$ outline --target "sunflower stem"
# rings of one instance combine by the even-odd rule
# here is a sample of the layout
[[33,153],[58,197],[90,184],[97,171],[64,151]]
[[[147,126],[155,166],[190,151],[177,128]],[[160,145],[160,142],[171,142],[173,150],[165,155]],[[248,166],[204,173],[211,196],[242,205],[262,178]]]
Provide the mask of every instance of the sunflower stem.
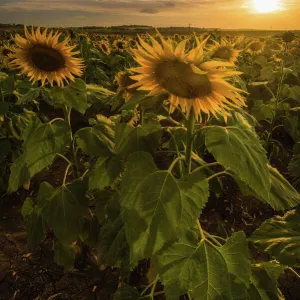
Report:
[[193,143],[194,135],[193,137],[195,121],[195,117],[193,109],[191,109],[189,116],[187,120],[187,129],[186,148],[186,156],[187,172],[188,174],[191,173],[192,157]]
[[143,105],[141,102],[139,105],[140,121],[139,119],[140,123],[140,125],[143,126],[144,116],[144,112]]
[[71,152],[71,159],[72,163],[73,177],[77,179],[78,177],[79,179],[78,171],[78,167],[76,155],[76,151],[75,150],[73,136],[71,122],[71,111],[72,109],[65,106],[63,107],[64,117],[65,121],[67,122],[70,128],[71,146],[70,148]]

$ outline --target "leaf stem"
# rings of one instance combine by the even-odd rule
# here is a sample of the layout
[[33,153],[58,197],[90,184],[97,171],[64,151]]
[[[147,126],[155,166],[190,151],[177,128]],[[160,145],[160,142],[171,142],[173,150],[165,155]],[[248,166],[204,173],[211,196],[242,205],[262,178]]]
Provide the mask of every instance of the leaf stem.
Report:
[[186,155],[187,173],[189,174],[191,173],[192,157],[192,151],[193,141],[194,137],[193,137],[195,121],[195,117],[193,109],[191,109],[187,121],[187,129],[186,148]]
[[215,173],[215,174],[207,178],[208,182],[209,181],[214,178],[218,176],[225,175],[233,176],[231,175],[233,174],[228,173],[226,170],[218,173]]
[[182,157],[178,157],[173,161],[168,169],[168,172],[171,173],[177,162],[182,161],[180,160],[185,160],[185,158],[183,155]]
[[53,119],[48,123],[51,124],[59,120],[64,121],[66,121],[62,118],[57,118]]
[[72,164],[72,163],[68,158],[63,155],[59,153],[56,153],[56,155],[64,159],[68,164]]
[[199,231],[200,232],[201,240],[205,240],[206,239],[205,236],[204,232],[201,226],[199,219],[197,217],[197,220],[196,220]]
[[66,181],[69,170],[72,165],[72,163],[68,165],[65,171],[63,182],[63,184],[61,185],[65,186]]
[[144,110],[142,102],[141,104],[140,102],[139,107],[140,119],[139,119],[141,127],[142,125],[143,127],[144,119]]
[[208,168],[219,165],[221,164],[217,162],[212,162],[214,163],[208,163],[204,165],[199,167],[194,170],[193,171],[192,173],[199,171],[203,169]]
[[300,279],[300,275],[291,267],[288,267],[288,268],[296,277]]

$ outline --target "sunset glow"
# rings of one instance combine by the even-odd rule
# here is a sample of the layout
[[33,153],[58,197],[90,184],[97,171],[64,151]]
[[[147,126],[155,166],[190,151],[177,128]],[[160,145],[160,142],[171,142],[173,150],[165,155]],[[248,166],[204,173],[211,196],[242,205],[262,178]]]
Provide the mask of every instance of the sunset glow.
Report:
[[256,11],[260,13],[269,13],[274,12],[280,10],[280,0],[254,0],[254,6]]

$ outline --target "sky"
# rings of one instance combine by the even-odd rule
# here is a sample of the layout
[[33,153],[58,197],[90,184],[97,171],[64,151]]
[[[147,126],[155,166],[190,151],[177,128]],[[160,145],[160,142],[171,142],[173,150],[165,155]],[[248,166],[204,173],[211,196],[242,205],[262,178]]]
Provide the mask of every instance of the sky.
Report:
[[258,12],[255,8],[254,0],[54,0],[50,1],[42,0],[0,0],[0,23],[16,23],[20,24],[48,26],[52,27],[57,26],[65,27],[70,26],[98,26],[131,25],[135,24],[142,25],[150,25],[155,27],[180,26],[187,26],[211,28],[236,29],[262,29],[285,30],[300,30],[300,0],[260,0],[260,3],[272,3],[276,2],[279,9],[270,13],[264,13]]

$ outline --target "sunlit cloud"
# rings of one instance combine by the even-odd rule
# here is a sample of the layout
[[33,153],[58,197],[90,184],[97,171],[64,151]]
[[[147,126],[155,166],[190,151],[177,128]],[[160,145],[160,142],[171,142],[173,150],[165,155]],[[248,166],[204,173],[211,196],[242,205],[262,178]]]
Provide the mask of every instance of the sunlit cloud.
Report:
[[[54,0],[50,1],[42,0],[0,0],[0,16],[1,22],[19,23],[30,22],[34,24],[62,26],[80,26],[84,25],[91,26],[103,26],[133,24],[140,24],[158,26],[187,26],[191,24],[196,27],[224,28],[285,29],[300,29],[300,25],[298,21],[300,16],[300,0],[278,0],[279,10],[265,11],[262,7],[260,13],[255,8],[255,0]],[[267,0],[261,0],[262,3]]]

